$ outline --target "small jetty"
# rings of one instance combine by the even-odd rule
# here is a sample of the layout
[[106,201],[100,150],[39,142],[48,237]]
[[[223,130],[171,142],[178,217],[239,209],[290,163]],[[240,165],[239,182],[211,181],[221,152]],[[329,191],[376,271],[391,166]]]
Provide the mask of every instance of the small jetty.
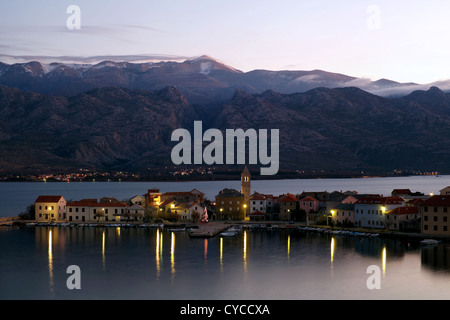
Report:
[[199,225],[199,227],[194,229],[189,230],[189,236],[193,238],[208,238],[213,237],[230,228],[230,225],[222,223],[213,222],[209,222],[209,223]]

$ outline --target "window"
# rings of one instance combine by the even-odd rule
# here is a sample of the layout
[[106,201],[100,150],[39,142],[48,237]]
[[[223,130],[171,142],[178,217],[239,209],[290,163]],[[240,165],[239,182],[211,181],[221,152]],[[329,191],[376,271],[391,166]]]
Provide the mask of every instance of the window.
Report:
[[438,212],[438,208],[436,207],[434,207],[434,212]]
[[428,212],[428,207],[425,206],[424,208],[424,212]]
[[428,221],[428,216],[426,214],[424,217],[424,221]]
[[428,230],[428,225],[424,225],[424,230]]
[[438,217],[436,216],[433,217],[435,222],[438,221]]
[[434,231],[438,231],[438,229],[437,225],[434,225],[433,228]]

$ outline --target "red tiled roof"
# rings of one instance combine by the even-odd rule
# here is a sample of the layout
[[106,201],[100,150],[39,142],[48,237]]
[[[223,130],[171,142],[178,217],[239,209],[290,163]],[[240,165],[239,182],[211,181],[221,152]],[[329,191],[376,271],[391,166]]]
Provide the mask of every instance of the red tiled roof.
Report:
[[80,201],[75,201],[67,204],[67,206],[75,207],[76,206],[82,206],[87,207],[85,206],[92,207],[127,207],[128,205],[124,203],[120,202],[112,203],[103,203]]
[[166,196],[184,195],[195,195],[195,193],[193,193],[190,191],[184,191],[180,192],[166,192],[161,195]]
[[420,205],[426,200],[419,198],[415,198],[417,199],[413,199],[409,201],[408,202],[409,205],[416,206]]
[[172,198],[170,198],[166,200],[159,204],[159,206],[165,206],[172,202],[174,202],[176,201]]
[[35,203],[44,203],[59,202],[62,197],[62,196],[57,195],[59,196],[40,196],[36,199]]
[[409,207],[398,207],[394,209],[387,212],[385,213],[388,214],[417,214],[418,212],[418,208],[416,207],[411,206]]
[[252,196],[251,196],[250,200],[266,200],[266,197],[264,195],[260,194],[256,194]]
[[283,198],[278,201],[282,202],[297,202],[298,200],[299,199],[295,197],[295,196],[291,194],[287,194],[287,195],[283,197]]
[[319,202],[319,200],[311,196],[308,196],[304,198],[299,201],[306,201]]
[[393,193],[400,194],[408,194],[408,195],[412,193],[410,189],[395,189],[391,192]]
[[97,203],[97,199],[83,199],[78,202],[96,203]]
[[421,205],[424,206],[450,206],[450,196],[442,195],[435,195],[424,201]]
[[94,207],[127,207],[128,205],[124,203],[120,202],[117,202],[113,203],[90,203],[89,206]]

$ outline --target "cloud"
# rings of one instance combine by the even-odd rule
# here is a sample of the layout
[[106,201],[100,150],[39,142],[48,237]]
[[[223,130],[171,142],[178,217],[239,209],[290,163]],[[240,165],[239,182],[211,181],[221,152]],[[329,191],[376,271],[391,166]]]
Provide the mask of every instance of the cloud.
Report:
[[151,54],[147,55],[101,55],[84,57],[74,56],[56,56],[34,55],[14,55],[0,54],[0,61],[10,64],[17,63],[23,63],[31,61],[38,61],[44,64],[48,64],[54,62],[65,63],[88,64],[95,64],[104,61],[124,62],[137,63],[149,62],[172,61],[183,62],[192,59],[193,57],[169,55],[160,55],[156,54],[152,55]]

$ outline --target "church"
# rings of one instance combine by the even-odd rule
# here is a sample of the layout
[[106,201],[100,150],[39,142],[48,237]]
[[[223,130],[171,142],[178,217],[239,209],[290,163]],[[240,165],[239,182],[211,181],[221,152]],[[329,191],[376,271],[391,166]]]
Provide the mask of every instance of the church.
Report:
[[220,191],[216,198],[216,217],[220,220],[245,220],[247,217],[249,212],[251,191],[251,175],[246,165],[241,175],[241,189],[242,190],[238,191],[234,189],[227,188]]

